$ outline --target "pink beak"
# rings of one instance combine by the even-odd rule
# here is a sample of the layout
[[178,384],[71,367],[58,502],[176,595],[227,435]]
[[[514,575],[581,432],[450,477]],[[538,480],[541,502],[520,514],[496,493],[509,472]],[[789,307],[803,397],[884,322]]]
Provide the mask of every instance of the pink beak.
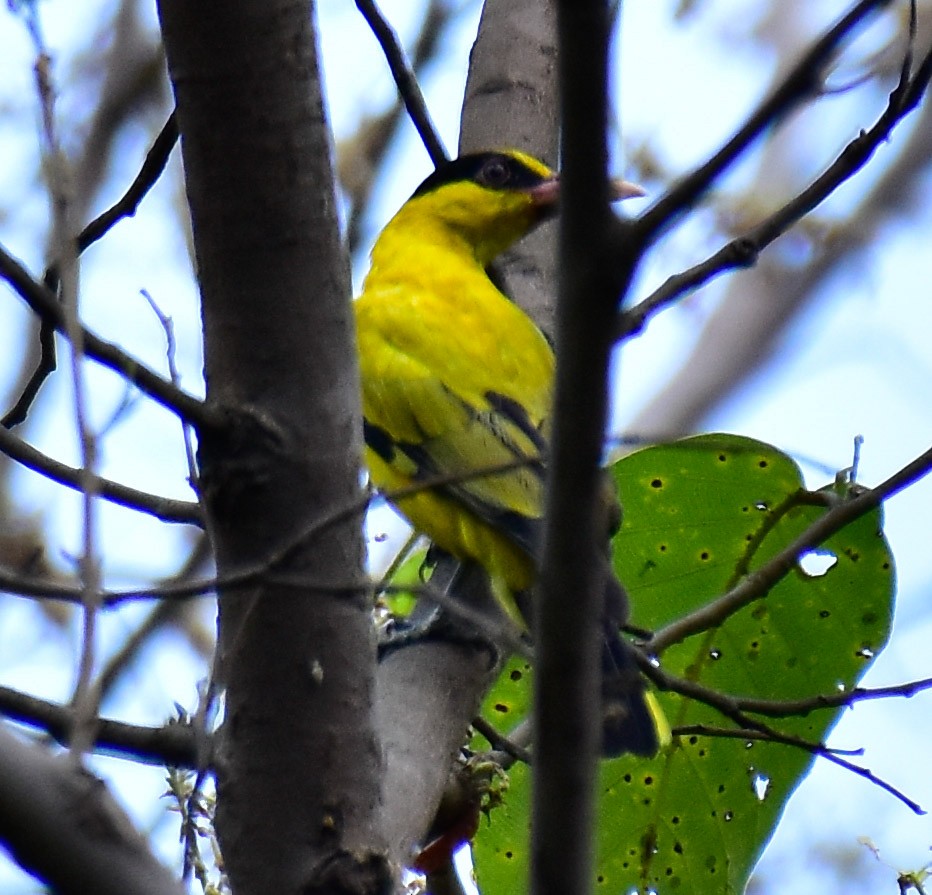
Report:
[[612,179],[609,184],[610,190],[610,197],[612,201],[621,200],[629,198],[643,197],[647,195],[646,190],[639,185],[620,179]]
[[[553,206],[557,203],[560,191],[560,184],[559,175],[555,175],[528,191],[536,207],[544,209]],[[642,197],[646,195],[646,191],[641,187],[633,183],[619,179],[613,179],[609,181],[610,200],[615,201],[637,197]]]

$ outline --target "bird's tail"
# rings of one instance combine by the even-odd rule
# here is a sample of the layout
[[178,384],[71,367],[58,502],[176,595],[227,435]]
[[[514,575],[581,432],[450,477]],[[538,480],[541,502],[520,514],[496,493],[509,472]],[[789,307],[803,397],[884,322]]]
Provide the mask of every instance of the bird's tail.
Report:
[[613,574],[608,574],[603,615],[602,680],[601,688],[603,720],[602,754],[608,758],[628,753],[651,758],[658,750],[660,745],[659,722],[649,704],[646,689],[646,683],[637,666],[632,647],[620,634],[620,622],[627,618],[627,598],[622,587]]
[[658,751],[660,743],[656,720],[649,706],[645,690],[645,681],[638,670],[630,647],[621,637],[616,628],[612,629],[606,624],[602,650],[602,754],[608,758],[628,753],[651,758]]

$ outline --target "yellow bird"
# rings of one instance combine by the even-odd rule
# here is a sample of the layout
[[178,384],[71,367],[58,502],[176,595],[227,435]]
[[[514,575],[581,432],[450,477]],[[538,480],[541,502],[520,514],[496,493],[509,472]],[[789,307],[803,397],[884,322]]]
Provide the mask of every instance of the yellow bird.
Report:
[[[544,468],[554,373],[554,355],[548,342],[534,322],[493,284],[485,269],[500,253],[556,211],[560,178],[539,160],[514,150],[465,155],[436,169],[419,187],[382,231],[372,250],[371,266],[355,308],[361,371],[366,457],[372,484],[388,493],[440,477],[444,483],[411,492],[393,503],[414,527],[451,555],[483,566],[505,611],[513,617],[518,613],[512,596],[530,588],[534,583],[544,503]],[[615,702],[604,736],[604,752],[653,755],[659,743],[631,652],[617,632],[627,615],[627,605],[617,606],[620,586],[612,579],[611,634],[603,651],[603,695]],[[630,184],[618,196],[639,194]]]

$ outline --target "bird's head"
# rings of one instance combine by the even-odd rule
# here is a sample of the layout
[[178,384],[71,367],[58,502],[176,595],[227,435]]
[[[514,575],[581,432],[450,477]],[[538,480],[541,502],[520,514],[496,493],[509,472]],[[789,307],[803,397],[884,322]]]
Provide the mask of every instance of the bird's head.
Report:
[[[517,150],[510,149],[463,155],[440,166],[422,182],[403,209],[405,215],[447,227],[470,245],[480,263],[487,264],[541,222],[555,213],[560,190],[559,175],[539,160]],[[612,198],[642,195],[640,188],[622,181],[613,181]]]

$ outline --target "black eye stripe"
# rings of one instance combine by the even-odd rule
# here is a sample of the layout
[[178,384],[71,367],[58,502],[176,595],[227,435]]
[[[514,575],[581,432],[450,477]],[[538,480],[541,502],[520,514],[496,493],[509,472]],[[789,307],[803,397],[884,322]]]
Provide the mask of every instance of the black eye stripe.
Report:
[[412,198],[422,196],[445,185],[457,182],[473,181],[485,186],[500,189],[529,189],[544,182],[546,178],[529,168],[516,158],[503,153],[483,152],[462,156],[441,166],[423,181],[413,194]]

